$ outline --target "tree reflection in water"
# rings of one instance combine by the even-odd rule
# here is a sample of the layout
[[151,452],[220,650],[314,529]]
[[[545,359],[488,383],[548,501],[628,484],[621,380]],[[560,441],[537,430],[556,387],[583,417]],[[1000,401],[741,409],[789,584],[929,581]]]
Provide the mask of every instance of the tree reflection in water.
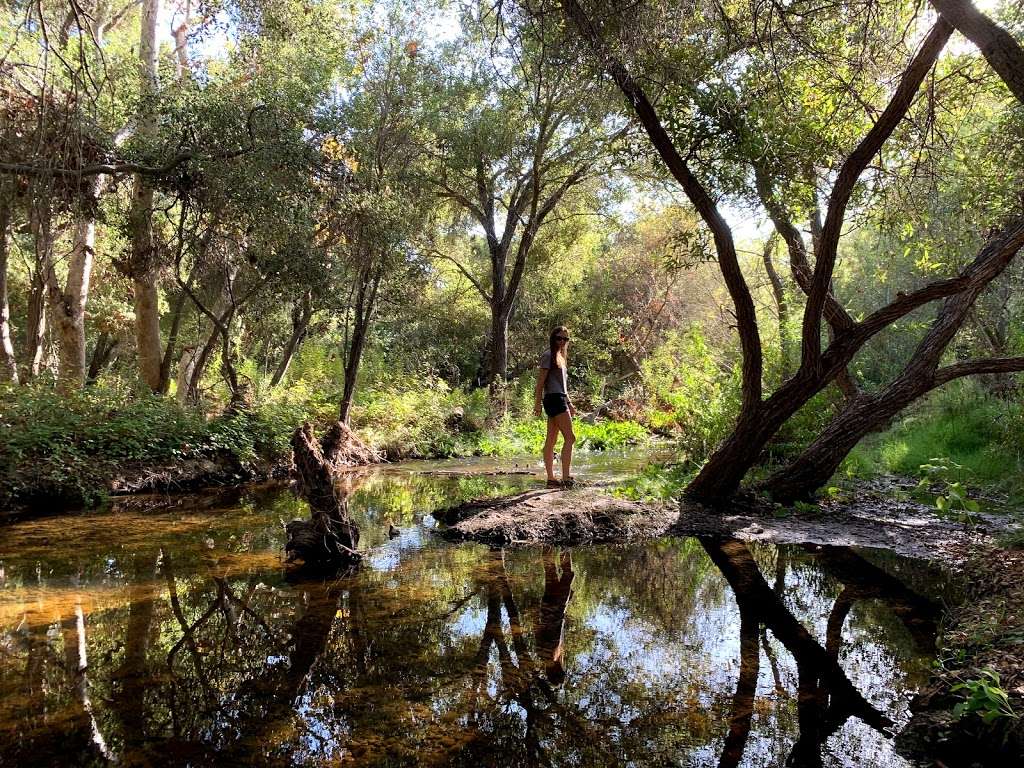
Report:
[[[800,765],[831,765],[829,738],[842,732],[841,749],[879,733],[872,744],[885,743],[898,709],[890,689],[902,685],[900,653],[924,660],[933,644],[938,608],[882,569],[844,548],[751,548],[738,541],[668,540],[630,548],[539,549],[507,552],[433,544],[405,551],[392,543],[386,567],[367,562],[358,572],[288,584],[277,569],[234,555],[182,545],[177,527],[122,555],[113,543],[95,561],[77,560],[73,568],[31,588],[21,564],[4,564],[25,607],[12,624],[0,627],[0,763],[23,766],[88,764],[159,765],[520,765]],[[917,651],[893,650],[896,636],[912,639]],[[774,562],[776,572],[766,579],[758,563]],[[865,668],[873,654],[882,656],[878,669]],[[844,723],[864,725],[852,738]],[[883,764],[902,765],[890,752]]]
[[826,568],[845,583],[828,616],[825,646],[821,646],[783,604],[784,574],[777,578],[775,590],[769,586],[746,545],[737,539],[705,539],[701,544],[732,587],[740,614],[741,663],[729,731],[719,766],[738,766],[749,734],[760,655],[759,626],[772,633],[795,658],[798,674],[797,700],[799,736],[786,761],[787,766],[821,766],[824,742],[852,716],[885,735],[894,722],[863,698],[838,663],[843,625],[856,599],[880,599],[890,604],[918,641],[933,646],[938,607],[845,547],[817,548]]

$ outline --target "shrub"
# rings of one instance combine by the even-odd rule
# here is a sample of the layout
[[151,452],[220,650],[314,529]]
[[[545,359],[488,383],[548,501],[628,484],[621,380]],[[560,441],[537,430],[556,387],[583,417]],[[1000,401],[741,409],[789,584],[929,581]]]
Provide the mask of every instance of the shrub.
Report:
[[110,478],[124,466],[163,463],[225,454],[242,466],[260,462],[273,463],[288,455],[290,435],[298,423],[318,413],[296,390],[246,411],[225,414],[208,420],[197,410],[181,407],[175,400],[138,392],[117,383],[63,394],[42,383],[0,391],[0,454],[4,459],[0,468],[0,504],[37,497],[55,498],[71,504],[93,504],[103,496]]
[[693,462],[702,461],[726,435],[738,410],[739,386],[739,371],[736,367],[726,368],[714,356],[699,327],[695,325],[685,332],[670,332],[664,342],[641,364],[642,390],[636,398],[647,404],[643,419],[651,429],[676,435],[688,459]]

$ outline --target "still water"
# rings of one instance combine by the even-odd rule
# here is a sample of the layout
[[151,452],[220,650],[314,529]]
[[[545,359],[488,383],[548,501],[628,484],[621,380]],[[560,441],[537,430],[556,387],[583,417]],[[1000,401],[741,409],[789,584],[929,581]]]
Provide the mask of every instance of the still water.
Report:
[[[874,552],[671,539],[639,545],[492,551],[474,544],[447,545],[432,534],[431,510],[467,497],[503,493],[535,481],[523,475],[468,477],[460,472],[493,469],[493,462],[411,463],[354,477],[349,504],[369,553],[358,572],[329,581],[289,582],[281,565],[285,521],[304,514],[303,505],[281,487],[259,487],[198,496],[126,498],[104,511],[13,523],[0,529],[0,766],[74,765],[633,766],[907,766],[890,737],[907,721],[909,700],[926,679],[933,652],[939,578],[925,564]],[[605,479],[628,475],[636,461],[607,455],[579,473]]]

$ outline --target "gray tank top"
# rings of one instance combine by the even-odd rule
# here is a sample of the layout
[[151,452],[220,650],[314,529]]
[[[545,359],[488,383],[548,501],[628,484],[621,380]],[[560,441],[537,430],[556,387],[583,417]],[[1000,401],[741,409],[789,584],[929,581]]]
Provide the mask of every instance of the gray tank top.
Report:
[[538,366],[542,369],[548,369],[548,373],[545,380],[544,391],[544,395],[557,393],[567,395],[567,370],[564,368],[555,368],[552,364],[552,356],[549,349],[540,355]]

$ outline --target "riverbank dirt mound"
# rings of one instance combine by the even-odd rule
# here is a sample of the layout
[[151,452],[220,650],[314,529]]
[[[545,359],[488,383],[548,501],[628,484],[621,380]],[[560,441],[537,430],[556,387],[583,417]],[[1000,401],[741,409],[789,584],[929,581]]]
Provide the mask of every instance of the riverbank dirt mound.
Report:
[[476,499],[434,513],[434,517],[448,526],[440,534],[451,540],[472,540],[495,545],[540,544],[573,545],[613,541],[626,542],[662,536],[723,536],[779,543],[882,548],[913,557],[934,560],[956,567],[991,540],[990,535],[1008,528],[1002,518],[987,516],[971,526],[938,515],[934,510],[922,504],[872,498],[825,505],[804,511],[781,510],[754,497],[742,498],[725,508],[713,508],[694,502],[637,502],[612,496],[605,490],[593,486],[571,491],[536,489],[498,498]]
[[615,497],[593,487],[578,490],[536,489],[501,498],[472,500],[450,508],[436,511],[434,517],[449,526],[441,531],[442,536],[450,540],[472,540],[496,546],[548,543],[570,544],[631,541],[656,537],[665,534],[678,514],[675,505],[668,503],[641,503]]

